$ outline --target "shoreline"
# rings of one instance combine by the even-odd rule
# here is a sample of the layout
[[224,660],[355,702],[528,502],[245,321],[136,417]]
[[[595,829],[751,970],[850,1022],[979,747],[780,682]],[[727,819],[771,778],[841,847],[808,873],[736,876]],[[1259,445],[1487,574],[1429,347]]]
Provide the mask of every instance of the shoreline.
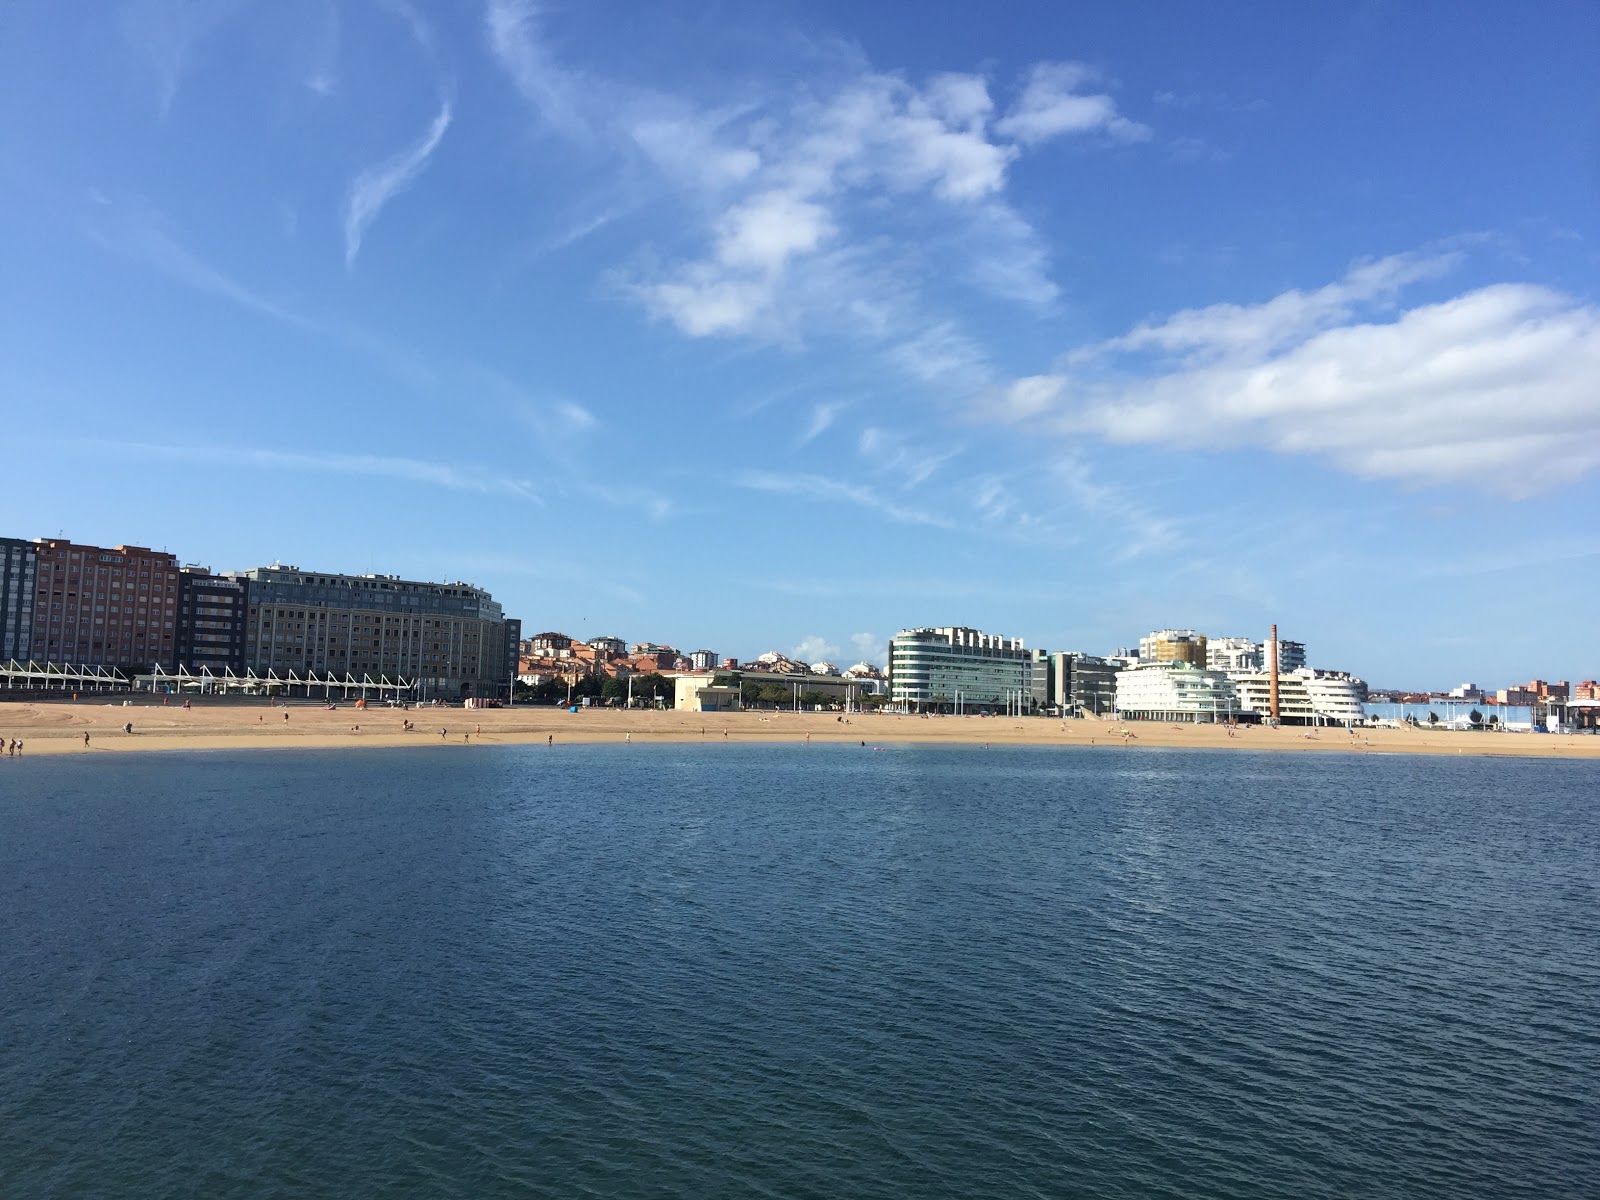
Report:
[[[590,708],[574,714],[561,707],[525,706],[488,710],[357,708],[348,702],[331,711],[315,703],[281,705],[195,702],[195,707],[87,699],[0,703],[0,738],[23,741],[23,756],[191,750],[316,749],[499,745],[760,743],[777,744],[833,743],[1107,747],[1397,754],[1471,755],[1480,757],[1600,760],[1600,736],[1415,729],[1370,729],[1241,727],[1230,736],[1226,727],[1096,719],[921,716],[777,712],[700,713]],[[417,728],[403,731],[407,719]]]

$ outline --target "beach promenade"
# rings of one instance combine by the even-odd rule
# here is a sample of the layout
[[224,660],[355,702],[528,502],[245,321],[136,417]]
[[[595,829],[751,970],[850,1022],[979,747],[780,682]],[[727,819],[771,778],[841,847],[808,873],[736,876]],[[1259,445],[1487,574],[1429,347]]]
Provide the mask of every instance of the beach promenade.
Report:
[[434,745],[459,749],[507,744],[646,743],[754,742],[933,743],[1003,746],[1012,745],[1250,750],[1600,758],[1600,737],[1418,729],[1243,728],[1087,719],[916,716],[785,712],[693,713],[519,706],[484,710],[421,707],[356,709],[351,701],[329,710],[316,703],[292,702],[287,706],[194,701],[191,709],[142,697],[125,706],[120,698],[84,697],[76,701],[0,702],[0,738],[23,741],[25,755],[145,752],[167,750],[374,747]]

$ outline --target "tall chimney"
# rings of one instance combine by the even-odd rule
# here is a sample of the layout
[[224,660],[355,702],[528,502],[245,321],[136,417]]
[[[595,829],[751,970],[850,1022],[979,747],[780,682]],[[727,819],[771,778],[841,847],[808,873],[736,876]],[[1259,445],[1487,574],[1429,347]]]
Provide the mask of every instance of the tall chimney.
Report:
[[1270,644],[1270,660],[1269,709],[1272,720],[1276,723],[1280,717],[1279,694],[1279,645],[1277,624],[1271,624]]

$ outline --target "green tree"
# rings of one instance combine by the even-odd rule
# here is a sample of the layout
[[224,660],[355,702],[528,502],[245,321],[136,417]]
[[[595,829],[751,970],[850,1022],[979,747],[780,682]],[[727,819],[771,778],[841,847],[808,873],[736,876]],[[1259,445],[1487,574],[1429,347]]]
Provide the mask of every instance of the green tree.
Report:
[[1469,721],[1474,728],[1480,728],[1483,722],[1483,716],[1481,712],[1474,708],[1469,714]]
[[1431,726],[1437,726],[1439,719],[1435,712],[1430,711],[1428,715],[1428,724]]

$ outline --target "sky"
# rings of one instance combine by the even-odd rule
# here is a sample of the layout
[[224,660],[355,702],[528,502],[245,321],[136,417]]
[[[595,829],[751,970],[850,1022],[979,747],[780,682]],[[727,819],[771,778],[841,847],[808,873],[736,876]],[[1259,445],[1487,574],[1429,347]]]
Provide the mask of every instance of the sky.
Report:
[[154,546],[222,571],[269,563],[479,584],[533,631],[647,640],[745,658],[773,649],[811,660],[877,661],[900,627],[964,624],[1048,649],[1108,653],[1162,627],[1305,641],[1311,663],[1407,689],[1600,676],[1592,629],[1600,572],[1600,11],[1591,3],[1112,4],[530,3],[525,0],[130,0],[126,4],[0,0],[0,414],[6,448],[0,534]]

